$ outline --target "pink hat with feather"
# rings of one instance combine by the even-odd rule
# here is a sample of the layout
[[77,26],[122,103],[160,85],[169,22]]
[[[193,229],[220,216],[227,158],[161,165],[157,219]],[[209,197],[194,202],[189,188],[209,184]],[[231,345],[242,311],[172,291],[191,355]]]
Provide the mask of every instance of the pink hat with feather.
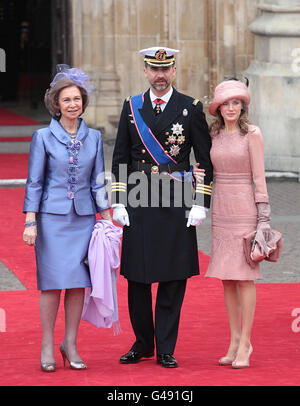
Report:
[[236,80],[229,80],[221,82],[215,89],[213,101],[209,105],[209,113],[214,116],[216,116],[218,107],[227,100],[234,99],[232,98],[242,100],[247,107],[250,102],[250,94],[248,89],[246,85],[240,81]]

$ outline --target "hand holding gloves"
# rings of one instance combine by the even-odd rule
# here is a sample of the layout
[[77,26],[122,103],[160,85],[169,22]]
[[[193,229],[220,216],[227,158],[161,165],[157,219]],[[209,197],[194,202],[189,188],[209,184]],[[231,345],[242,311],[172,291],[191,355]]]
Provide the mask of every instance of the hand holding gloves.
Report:
[[270,217],[271,211],[269,203],[263,203],[261,202],[256,204],[257,207],[258,219],[256,234],[255,238],[257,242],[261,247],[267,256],[269,252],[269,247],[271,247],[275,244],[274,239],[274,234],[270,226]]

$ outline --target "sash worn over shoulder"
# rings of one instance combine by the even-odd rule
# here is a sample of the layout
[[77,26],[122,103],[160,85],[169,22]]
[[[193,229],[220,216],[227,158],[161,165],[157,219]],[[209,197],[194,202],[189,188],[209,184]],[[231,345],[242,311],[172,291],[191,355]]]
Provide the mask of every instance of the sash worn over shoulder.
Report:
[[[143,144],[157,165],[164,164],[176,164],[177,162],[169,155],[165,153],[163,148],[154,135],[151,130],[146,124],[143,119],[139,111],[143,107],[144,95],[142,92],[141,94],[131,97],[129,102],[131,111],[136,129]],[[192,165],[189,172],[173,172],[170,176],[178,180],[183,181],[185,180],[192,181]]]
[[141,116],[139,111],[143,106],[144,93],[131,97],[130,102],[130,106],[133,117],[134,123],[140,138],[142,142],[153,159],[157,165],[162,164],[172,164],[177,163],[172,157],[165,153],[163,147],[158,141],[153,134],[151,130],[146,124]]

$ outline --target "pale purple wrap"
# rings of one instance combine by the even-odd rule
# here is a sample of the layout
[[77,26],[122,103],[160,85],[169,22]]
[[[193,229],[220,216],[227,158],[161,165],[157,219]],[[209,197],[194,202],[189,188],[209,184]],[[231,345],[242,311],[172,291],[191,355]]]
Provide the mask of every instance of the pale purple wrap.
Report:
[[88,262],[90,270],[90,275],[92,286],[91,288],[86,288],[83,310],[81,318],[100,328],[109,328],[113,327],[115,335],[120,332],[116,283],[118,270],[120,263],[120,250],[122,231],[120,227],[115,226],[112,222],[106,220],[96,221],[89,245],[88,256]]

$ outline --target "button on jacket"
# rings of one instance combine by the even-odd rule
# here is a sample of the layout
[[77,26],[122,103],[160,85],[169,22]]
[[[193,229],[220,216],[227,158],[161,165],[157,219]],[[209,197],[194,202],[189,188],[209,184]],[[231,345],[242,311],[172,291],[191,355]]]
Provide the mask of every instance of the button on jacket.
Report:
[[[105,179],[102,137],[100,132],[87,127],[83,119],[79,119],[79,127],[76,142],[78,147],[75,160],[70,156],[71,141],[70,137],[57,120],[53,118],[49,127],[40,129],[33,134],[30,151],[28,176],[26,186],[26,192],[24,201],[23,212],[41,212],[57,214],[66,214],[70,212],[74,200],[74,209],[78,215],[91,215],[110,207],[105,187]],[[70,193],[70,183],[72,188]]]

